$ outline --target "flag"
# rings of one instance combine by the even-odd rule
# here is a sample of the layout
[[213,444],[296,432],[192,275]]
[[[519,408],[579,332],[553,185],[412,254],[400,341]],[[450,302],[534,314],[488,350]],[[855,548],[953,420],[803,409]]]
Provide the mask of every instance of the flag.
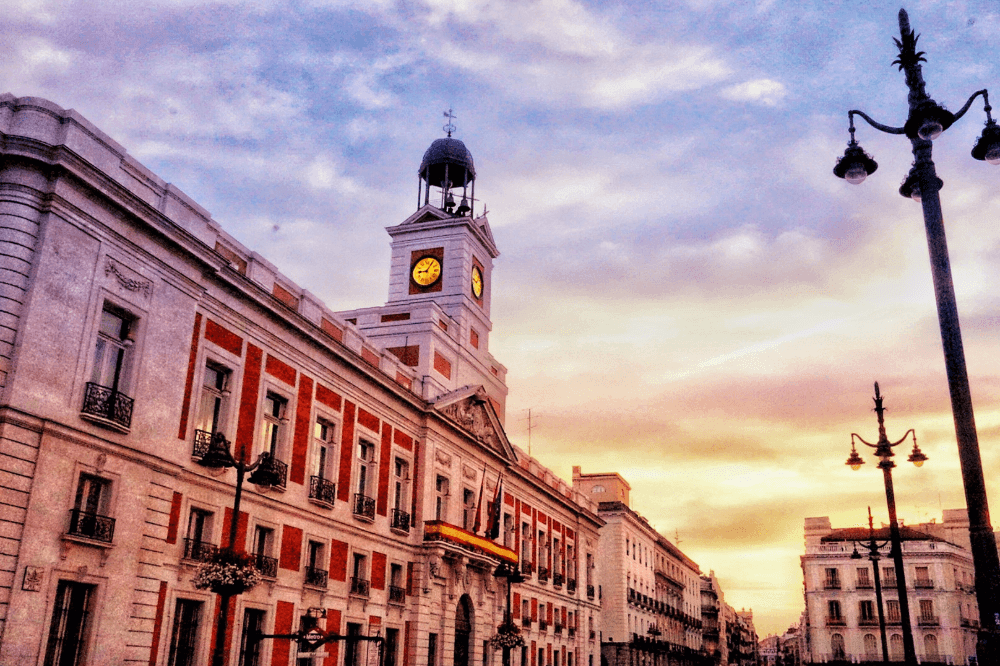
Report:
[[481,525],[481,506],[483,498],[484,489],[486,473],[486,469],[484,466],[484,469],[478,501],[476,508],[476,513],[472,530],[473,533],[478,535]]
[[490,506],[490,511],[489,520],[487,526],[486,536],[491,539],[495,540],[499,537],[501,517],[501,508],[503,497],[502,475],[499,475],[494,495],[494,499]]

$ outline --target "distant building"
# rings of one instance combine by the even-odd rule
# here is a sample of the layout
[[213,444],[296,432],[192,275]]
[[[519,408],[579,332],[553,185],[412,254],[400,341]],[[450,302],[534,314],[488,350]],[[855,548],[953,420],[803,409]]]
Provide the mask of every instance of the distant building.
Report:
[[[855,556],[855,542],[866,542],[870,536],[868,528],[833,528],[828,517],[805,518],[805,554],[801,557],[805,594],[805,662],[822,663],[833,661],[880,661],[882,654],[872,565],[863,548],[863,557]],[[978,615],[973,583],[973,565],[970,550],[935,534],[960,536],[968,533],[964,510],[945,512],[944,522],[900,527],[909,607],[917,657],[923,663],[967,664],[975,656]],[[888,544],[880,550],[882,558],[879,562],[890,658],[900,662],[903,657],[900,607],[893,562],[890,556],[889,528],[883,527],[875,531],[876,541]]]
[[776,666],[780,665],[780,645],[781,637],[775,635],[771,635],[759,640],[759,662],[760,666]]
[[754,626],[752,610],[743,609],[735,612],[735,621],[729,634],[729,665],[734,666],[756,666],[758,657],[758,637]]
[[598,515],[606,523],[600,530],[598,556],[601,562],[599,585],[602,599],[601,621],[602,661],[611,666],[649,666],[704,663],[701,578],[699,567],[629,506],[629,484],[617,473],[583,474],[579,467],[573,467],[573,488],[598,503]]

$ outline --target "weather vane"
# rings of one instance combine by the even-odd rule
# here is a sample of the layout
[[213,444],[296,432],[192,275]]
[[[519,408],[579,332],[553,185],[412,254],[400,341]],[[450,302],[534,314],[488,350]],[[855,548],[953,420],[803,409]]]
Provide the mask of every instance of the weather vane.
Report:
[[448,123],[441,128],[447,133],[447,137],[451,139],[452,133],[457,129],[453,122],[456,117],[453,113],[450,107],[449,110],[443,113],[444,117],[448,118]]

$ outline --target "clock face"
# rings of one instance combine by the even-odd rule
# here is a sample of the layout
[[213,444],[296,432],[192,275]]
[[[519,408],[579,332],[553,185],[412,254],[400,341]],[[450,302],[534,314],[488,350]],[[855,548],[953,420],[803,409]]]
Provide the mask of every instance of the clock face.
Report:
[[424,287],[432,285],[440,278],[441,272],[441,264],[437,258],[430,256],[425,256],[417,261],[414,265],[411,273],[413,281],[417,284]]
[[473,295],[478,299],[482,297],[483,289],[483,279],[482,274],[478,266],[473,266],[472,271],[471,286]]

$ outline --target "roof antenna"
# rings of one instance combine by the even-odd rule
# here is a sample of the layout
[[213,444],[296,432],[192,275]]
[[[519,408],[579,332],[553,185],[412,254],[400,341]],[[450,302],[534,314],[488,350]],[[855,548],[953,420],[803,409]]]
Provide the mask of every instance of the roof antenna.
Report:
[[451,138],[453,132],[457,129],[453,122],[456,117],[453,113],[452,109],[450,107],[449,110],[443,113],[444,117],[448,118],[448,123],[441,128],[447,133],[447,137]]

